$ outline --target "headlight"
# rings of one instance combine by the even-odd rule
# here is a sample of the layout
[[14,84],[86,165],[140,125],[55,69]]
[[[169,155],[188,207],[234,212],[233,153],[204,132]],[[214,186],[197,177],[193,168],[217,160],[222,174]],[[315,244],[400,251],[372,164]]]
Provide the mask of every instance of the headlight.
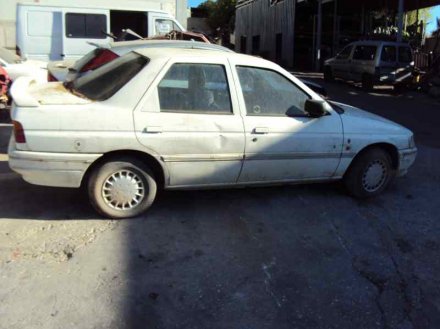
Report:
[[409,137],[409,148],[411,149],[416,147],[415,142],[415,140],[414,135],[411,135],[410,139]]

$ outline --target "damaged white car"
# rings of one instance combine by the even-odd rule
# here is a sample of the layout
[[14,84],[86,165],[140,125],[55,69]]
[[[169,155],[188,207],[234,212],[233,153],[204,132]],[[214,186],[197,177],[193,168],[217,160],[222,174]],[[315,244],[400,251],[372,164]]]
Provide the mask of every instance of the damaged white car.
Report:
[[9,166],[31,184],[76,188],[86,186],[92,204],[99,213],[112,218],[136,217],[152,205],[158,188],[170,189],[211,188],[343,180],[351,194],[357,197],[372,197],[383,191],[394,177],[405,174],[414,161],[417,153],[412,132],[395,123],[346,105],[328,103],[297,79],[274,63],[251,56],[212,50],[150,48],[131,52],[70,83],[54,83],[38,84],[27,78],[19,79],[12,88],[14,129],[9,148]]

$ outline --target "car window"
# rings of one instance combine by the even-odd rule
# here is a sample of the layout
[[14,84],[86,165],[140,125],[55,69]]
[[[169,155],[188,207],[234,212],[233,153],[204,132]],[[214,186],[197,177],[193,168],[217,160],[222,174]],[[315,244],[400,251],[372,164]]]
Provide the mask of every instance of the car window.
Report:
[[408,47],[399,47],[399,62],[404,63],[410,63],[412,60],[412,53],[410,48]]
[[337,56],[338,59],[348,59],[351,53],[353,46],[349,45],[350,46],[345,47]]
[[107,19],[105,15],[101,14],[90,14],[70,13],[66,13],[66,37],[71,38],[85,38],[104,39],[107,37],[104,33],[107,29]]
[[376,46],[357,45],[354,51],[353,58],[355,60],[365,60],[369,61],[370,60],[374,60],[377,48]]
[[386,62],[396,62],[397,56],[396,46],[384,46],[382,50],[381,59],[381,61]]
[[289,113],[289,116],[305,116],[306,112],[304,111],[305,101],[310,98],[307,94],[292,82],[279,73],[271,70],[251,67],[238,66],[237,71],[239,78],[248,116],[285,116]]
[[214,64],[175,63],[168,71],[159,84],[158,89],[160,108],[162,112],[181,112],[209,114],[232,114],[231,98],[224,65]]
[[181,31],[181,30],[175,23],[175,22],[169,19],[156,19],[155,22],[156,34],[159,35],[164,35],[172,31],[173,30]]
[[70,83],[66,83],[65,86],[72,91],[95,101],[102,101],[107,99],[114,95],[118,91],[144,68],[148,64],[149,59],[133,52],[131,52],[110,62],[91,72],[91,73],[77,78]]

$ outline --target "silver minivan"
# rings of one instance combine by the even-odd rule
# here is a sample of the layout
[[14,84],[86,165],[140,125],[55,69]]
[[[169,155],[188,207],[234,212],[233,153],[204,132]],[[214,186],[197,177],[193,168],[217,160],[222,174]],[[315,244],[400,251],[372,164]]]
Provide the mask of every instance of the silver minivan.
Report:
[[388,41],[358,41],[348,45],[335,57],[325,61],[324,70],[324,77],[327,82],[337,78],[349,81],[361,82],[364,89],[368,90],[372,89],[375,85],[381,85],[386,84],[399,87],[411,80],[414,66],[412,51],[408,44]]

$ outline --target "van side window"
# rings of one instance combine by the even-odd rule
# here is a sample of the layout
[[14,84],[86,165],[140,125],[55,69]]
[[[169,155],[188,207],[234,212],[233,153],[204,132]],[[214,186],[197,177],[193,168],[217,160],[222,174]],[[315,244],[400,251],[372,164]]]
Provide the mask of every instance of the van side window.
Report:
[[408,47],[399,47],[399,53],[398,58],[399,56],[399,62],[404,63],[410,63],[412,60],[412,53],[410,48]]
[[397,56],[396,46],[384,46],[382,50],[381,59],[381,61],[386,62],[396,62]]
[[105,39],[106,37],[102,32],[107,30],[107,19],[105,15],[99,14],[88,14],[70,13],[66,13],[66,37],[71,38],[86,38],[101,39]]
[[377,48],[378,47],[374,46],[358,45],[360,46],[356,46],[353,56],[354,61],[355,60],[365,60],[367,61],[374,60]]
[[181,31],[181,30],[172,20],[166,19],[156,19],[155,22],[156,35],[164,35],[174,30]]
[[351,53],[353,46],[349,46],[345,47],[337,56],[337,59],[348,59]]

